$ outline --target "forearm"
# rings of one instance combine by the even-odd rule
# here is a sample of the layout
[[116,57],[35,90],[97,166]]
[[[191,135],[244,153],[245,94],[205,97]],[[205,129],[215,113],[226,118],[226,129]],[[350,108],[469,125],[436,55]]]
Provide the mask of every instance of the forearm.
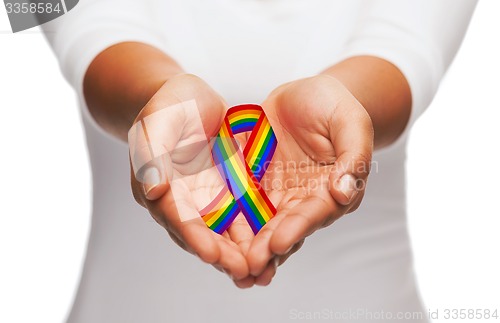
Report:
[[183,71],[176,62],[161,51],[153,47],[140,43],[128,42],[114,45],[101,52],[93,61],[87,70],[84,80],[84,96],[90,112],[99,125],[108,132],[125,141],[127,140],[127,133],[138,113],[161,86],[171,77]]
[[369,56],[360,56],[347,59],[327,69],[323,73],[334,77],[343,83],[365,108],[368,112],[372,120],[375,133],[375,140],[374,144],[375,148],[380,148],[388,145],[395,141],[403,131],[409,119],[411,108],[411,93],[409,85],[406,79],[399,69],[392,64],[382,59]]

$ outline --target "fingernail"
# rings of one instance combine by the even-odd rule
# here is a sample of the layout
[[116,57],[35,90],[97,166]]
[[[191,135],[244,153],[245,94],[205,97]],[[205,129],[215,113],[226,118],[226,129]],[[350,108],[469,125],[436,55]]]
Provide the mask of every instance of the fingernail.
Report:
[[344,174],[340,179],[338,184],[338,188],[345,196],[348,200],[348,203],[350,203],[356,195],[358,192],[356,188],[356,181],[355,177],[350,174]]
[[143,185],[144,191],[146,195],[147,196],[151,190],[158,186],[161,182],[161,178],[158,169],[154,167],[149,167],[144,173],[143,181]]
[[280,260],[279,257],[275,257],[273,260],[274,267],[277,268],[279,265]]

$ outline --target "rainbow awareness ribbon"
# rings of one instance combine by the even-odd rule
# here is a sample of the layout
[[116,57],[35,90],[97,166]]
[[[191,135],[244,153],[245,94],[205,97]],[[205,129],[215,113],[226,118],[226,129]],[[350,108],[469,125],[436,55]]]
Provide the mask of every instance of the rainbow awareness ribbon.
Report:
[[[262,108],[258,105],[247,105],[233,106],[227,112],[222,125],[212,147],[212,159],[226,185],[210,204],[200,211],[200,215],[210,229],[221,234],[229,227],[239,213],[243,213],[255,235],[276,213],[276,209],[259,183],[267,169],[277,147],[277,139],[271,126]],[[248,142],[242,152],[234,135],[245,132],[251,132]]]

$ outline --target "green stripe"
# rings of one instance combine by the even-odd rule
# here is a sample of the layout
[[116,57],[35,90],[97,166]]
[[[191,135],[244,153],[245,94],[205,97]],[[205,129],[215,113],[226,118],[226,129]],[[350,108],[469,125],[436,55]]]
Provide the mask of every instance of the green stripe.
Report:
[[257,153],[257,159],[256,157],[253,167],[252,165],[252,169],[253,173],[256,169],[258,164],[258,162],[256,162],[261,160],[263,155],[270,140],[271,136],[271,131],[268,131],[265,138],[264,142],[261,148]]
[[261,225],[263,225],[266,223],[261,215],[259,210],[257,209],[256,205],[249,195],[247,191],[243,196],[248,203],[249,205],[252,209],[253,213]]
[[215,229],[224,219],[230,211],[233,206],[236,202],[233,197],[233,201],[228,205],[224,211],[219,217],[210,227],[211,229]]
[[[245,191],[245,186],[244,188],[243,183],[237,172],[235,168],[230,161],[228,161],[226,167],[227,165],[226,169],[231,173],[232,178],[238,187],[239,190],[241,191]],[[246,173],[243,173],[243,177],[244,175]]]
[[223,140],[226,140],[221,138],[220,134],[217,136],[216,143],[219,147],[224,161],[228,160],[228,155],[226,150],[223,144]]
[[258,118],[252,118],[248,117],[248,118],[243,119],[230,123],[231,127],[239,125],[243,123],[250,122],[256,123],[258,120]]

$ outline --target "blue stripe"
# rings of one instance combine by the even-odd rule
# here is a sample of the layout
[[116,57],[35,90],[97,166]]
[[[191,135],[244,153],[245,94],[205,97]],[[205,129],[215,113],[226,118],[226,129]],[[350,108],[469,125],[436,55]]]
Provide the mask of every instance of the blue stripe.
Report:
[[231,224],[232,223],[239,212],[239,207],[237,203],[233,203],[228,206],[230,209],[228,214],[226,214],[225,218],[221,221],[217,227],[212,230],[220,234],[227,230],[227,229]]
[[252,130],[255,126],[257,122],[255,121],[250,121],[235,125],[231,125],[231,129],[234,135],[239,133],[252,131]]
[[267,146],[265,150],[259,161],[258,160],[259,167],[257,172],[254,172],[254,175],[259,182],[264,175],[269,165],[268,162],[272,159],[276,146],[277,141],[275,136],[273,132]]
[[247,192],[240,198],[237,201],[240,207],[240,209],[244,215],[247,221],[251,227],[254,234],[257,234],[261,227],[260,223],[257,219],[255,214],[253,214],[253,211],[249,204],[248,200],[247,202],[247,197],[251,202],[251,200]]

